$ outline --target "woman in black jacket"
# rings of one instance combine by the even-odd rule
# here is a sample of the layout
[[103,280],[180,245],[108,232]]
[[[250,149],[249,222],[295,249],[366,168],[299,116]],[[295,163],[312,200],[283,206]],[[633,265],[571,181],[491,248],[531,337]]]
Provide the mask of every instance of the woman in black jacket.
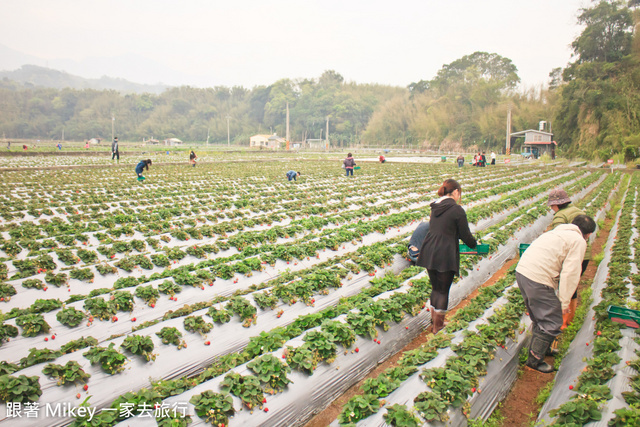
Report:
[[427,269],[432,287],[432,292],[430,297],[433,329],[434,334],[444,327],[445,314],[448,308],[449,291],[455,275],[459,275],[460,254],[459,249],[459,238],[471,248],[475,248],[477,243],[470,231],[465,211],[458,203],[461,198],[461,188],[459,183],[453,179],[447,179],[438,190],[439,199],[431,203],[430,228],[422,244],[416,265],[421,266]]

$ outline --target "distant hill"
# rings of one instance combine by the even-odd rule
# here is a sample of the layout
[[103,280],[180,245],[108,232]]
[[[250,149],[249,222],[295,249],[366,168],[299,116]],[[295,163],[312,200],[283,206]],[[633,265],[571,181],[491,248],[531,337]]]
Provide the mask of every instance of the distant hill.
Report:
[[160,94],[171,86],[163,85],[150,85],[134,83],[120,78],[113,78],[105,76],[98,79],[87,79],[64,72],[48,68],[35,65],[24,65],[20,68],[12,71],[0,71],[0,79],[13,81],[24,87],[45,87],[59,89],[67,88],[80,89],[113,90],[123,93],[147,93]]

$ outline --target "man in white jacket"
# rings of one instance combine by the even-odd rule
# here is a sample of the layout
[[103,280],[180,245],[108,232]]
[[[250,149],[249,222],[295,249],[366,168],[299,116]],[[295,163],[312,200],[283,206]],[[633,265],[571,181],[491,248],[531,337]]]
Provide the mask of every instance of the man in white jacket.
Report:
[[581,267],[587,245],[586,241],[596,226],[592,218],[585,215],[579,215],[569,224],[559,225],[553,230],[543,234],[531,244],[523,254],[516,269],[516,279],[533,325],[533,334],[526,363],[528,367],[544,373],[553,372],[553,367],[544,362],[544,358],[556,336],[560,335],[563,322],[563,313],[568,312],[571,298],[579,283],[581,274]]

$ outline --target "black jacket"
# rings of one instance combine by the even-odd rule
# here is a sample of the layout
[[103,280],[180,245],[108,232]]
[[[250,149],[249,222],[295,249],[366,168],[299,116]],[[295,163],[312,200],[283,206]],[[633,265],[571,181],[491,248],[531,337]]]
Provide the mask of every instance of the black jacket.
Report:
[[459,238],[471,248],[475,248],[477,243],[470,231],[465,211],[451,198],[446,198],[441,201],[431,203],[430,227],[421,247],[416,265],[441,272],[452,271],[459,276],[459,265],[460,261],[459,244]]

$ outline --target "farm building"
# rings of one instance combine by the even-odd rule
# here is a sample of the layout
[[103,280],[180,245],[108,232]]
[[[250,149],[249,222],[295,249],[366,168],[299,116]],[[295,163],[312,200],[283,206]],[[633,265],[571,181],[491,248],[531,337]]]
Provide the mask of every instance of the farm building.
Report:
[[277,136],[277,134],[270,135],[258,134],[250,137],[250,147],[266,148],[273,149],[277,149],[281,148],[281,144],[287,143],[284,138]]
[[516,132],[510,134],[511,138],[519,138],[524,137],[524,141],[522,147],[522,155],[526,157],[538,158],[546,153],[553,159],[555,159],[555,149],[557,145],[557,142],[553,140],[553,133],[539,130],[534,130],[530,129],[524,131]]
[[170,138],[164,140],[164,145],[168,145],[172,146],[177,145],[182,145],[183,143],[184,142],[176,138]]

